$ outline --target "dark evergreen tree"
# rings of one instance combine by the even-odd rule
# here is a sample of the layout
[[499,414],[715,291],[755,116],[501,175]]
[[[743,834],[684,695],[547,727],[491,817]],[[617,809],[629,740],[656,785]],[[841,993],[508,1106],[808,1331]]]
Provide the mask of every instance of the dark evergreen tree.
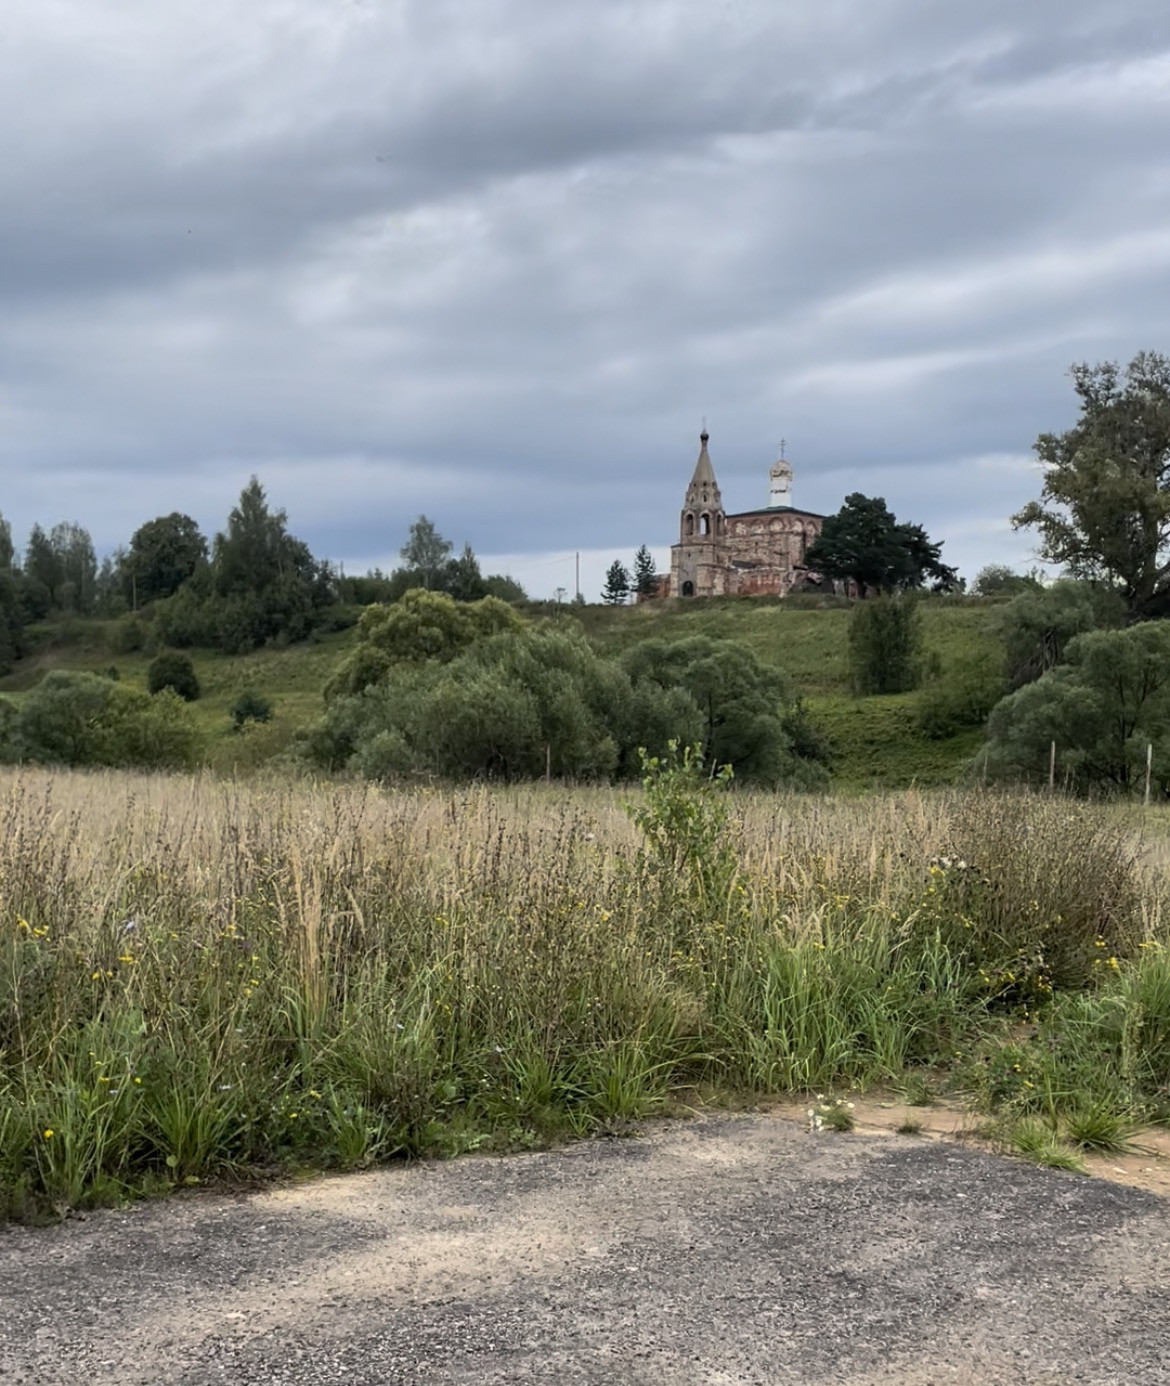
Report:
[[825,518],[820,536],[806,549],[805,564],[811,570],[835,581],[853,582],[862,598],[872,593],[917,589],[929,583],[935,591],[952,591],[960,584],[956,571],[941,562],[941,544],[932,543],[920,525],[899,523],[882,498],[872,498],[853,492],[836,515]]
[[658,580],[654,560],[647,546],[643,544],[635,555],[633,573],[633,590],[638,596],[647,597],[654,596],[658,589]]
[[621,562],[615,559],[607,571],[605,585],[602,592],[602,601],[609,605],[621,605],[627,601],[631,590],[630,574]]

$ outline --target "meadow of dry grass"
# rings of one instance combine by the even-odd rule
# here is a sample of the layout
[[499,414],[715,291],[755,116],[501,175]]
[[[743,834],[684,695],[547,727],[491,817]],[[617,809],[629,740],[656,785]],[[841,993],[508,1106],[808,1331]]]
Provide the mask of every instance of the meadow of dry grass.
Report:
[[779,1092],[898,1079],[913,1071],[960,1083],[984,1107],[1058,1126],[1088,1106],[1123,1122],[1170,1114],[1170,973],[1163,908],[1163,830],[1060,799],[912,793],[859,800],[714,793],[677,779],[640,793],[552,787],[403,792],[279,782],[11,771],[0,777],[0,1214],[19,1215],[288,1165],[353,1167],[398,1155],[531,1145],[624,1122],[665,1105],[680,1091]]

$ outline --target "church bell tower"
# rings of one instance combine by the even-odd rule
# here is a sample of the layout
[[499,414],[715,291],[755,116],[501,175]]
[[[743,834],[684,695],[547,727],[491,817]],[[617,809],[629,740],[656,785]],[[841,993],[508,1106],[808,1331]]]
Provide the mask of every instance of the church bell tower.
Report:
[[687,490],[680,522],[680,539],[683,544],[713,542],[723,537],[724,515],[720,492],[707,449],[709,435],[705,427],[700,436],[700,452],[692,478]]
[[708,452],[709,435],[705,427],[700,436],[700,451],[681,511],[679,543],[672,548],[671,593],[683,597],[716,595],[726,591],[726,569],[721,557],[725,546],[726,524],[721,495]]

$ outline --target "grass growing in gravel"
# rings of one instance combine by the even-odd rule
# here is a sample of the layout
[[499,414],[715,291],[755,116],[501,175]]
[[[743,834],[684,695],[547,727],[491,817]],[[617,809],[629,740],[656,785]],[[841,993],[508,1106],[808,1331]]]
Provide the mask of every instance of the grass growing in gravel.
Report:
[[348,1169],[403,1156],[525,1146],[627,1124],[694,1086],[764,1093],[828,1090],[949,1071],[986,1110],[1044,1122],[1071,1112],[1070,1137],[1099,1145],[1109,1121],[1170,1116],[1170,965],[1159,892],[1133,828],[1104,810],[1050,799],[910,794],[861,802],[724,794],[683,759],[649,767],[642,794],[556,789],[413,793],[176,778],[6,772],[0,785],[0,1216],[30,1216],[218,1178],[304,1166]]

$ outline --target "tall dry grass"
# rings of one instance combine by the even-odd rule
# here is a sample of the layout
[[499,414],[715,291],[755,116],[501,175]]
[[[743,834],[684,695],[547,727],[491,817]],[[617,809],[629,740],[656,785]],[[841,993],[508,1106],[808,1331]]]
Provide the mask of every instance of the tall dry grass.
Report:
[[725,839],[733,869],[724,877],[670,868],[647,852],[618,791],[550,788],[413,793],[252,781],[8,771],[0,782],[0,1214],[112,1199],[127,1191],[300,1162],[347,1167],[402,1154],[533,1143],[653,1111],[682,1083],[773,1090],[894,1077],[911,1064],[951,1062],[990,1015],[1039,1011],[1063,996],[1112,995],[1144,1016],[1134,1094],[1170,1084],[1170,971],[1166,971],[1160,871],[1139,831],[1103,810],[1043,799],[907,794],[860,801],[736,794]]

